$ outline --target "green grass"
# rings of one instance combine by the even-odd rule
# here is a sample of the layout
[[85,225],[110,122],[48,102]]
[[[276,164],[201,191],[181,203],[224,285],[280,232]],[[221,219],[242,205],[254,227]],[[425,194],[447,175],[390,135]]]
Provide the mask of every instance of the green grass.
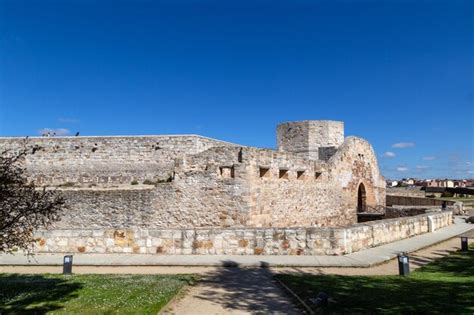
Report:
[[[472,247],[468,253],[462,253],[458,252],[423,267],[413,272],[408,277],[394,276],[362,276],[314,275],[289,274],[276,276],[304,300],[317,313],[325,314],[340,313],[355,314],[375,314],[379,313],[388,314],[474,314],[474,251]],[[319,292],[325,292],[334,300],[326,307],[316,307],[309,299],[317,297]]]
[[0,274],[0,314],[139,314],[155,314],[172,299],[183,286],[194,281],[194,277],[190,275],[76,275],[68,276],[47,274],[42,275]]

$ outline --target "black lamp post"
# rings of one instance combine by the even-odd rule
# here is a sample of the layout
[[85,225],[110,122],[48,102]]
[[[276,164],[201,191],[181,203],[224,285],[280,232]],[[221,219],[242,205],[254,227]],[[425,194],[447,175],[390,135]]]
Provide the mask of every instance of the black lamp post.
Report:
[[461,251],[468,251],[468,237],[464,236],[461,236]]
[[68,275],[72,274],[72,270],[73,256],[71,255],[65,255],[63,261],[63,273],[64,275]]
[[409,258],[405,253],[401,253],[399,254],[398,255],[398,259],[399,275],[404,276],[410,275],[408,274],[410,273],[409,266]]

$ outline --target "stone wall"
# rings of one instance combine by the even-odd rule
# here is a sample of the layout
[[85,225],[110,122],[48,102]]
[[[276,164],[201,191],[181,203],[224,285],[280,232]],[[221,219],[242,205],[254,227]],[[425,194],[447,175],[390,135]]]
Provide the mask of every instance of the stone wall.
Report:
[[128,189],[84,189],[76,188],[61,190],[67,203],[62,215],[61,221],[54,224],[54,228],[60,229],[75,228],[112,228],[131,227],[135,228],[142,227],[153,227],[156,223],[155,214],[152,208],[153,189],[147,186]]
[[386,192],[388,196],[389,195],[404,196],[411,197],[425,197],[425,191],[421,190],[421,187],[388,187]]
[[[160,228],[291,227],[311,227],[346,226],[357,222],[356,212],[358,190],[363,184],[366,192],[364,199],[369,206],[385,205],[385,182],[379,171],[376,157],[369,143],[363,139],[352,137],[344,138],[342,122],[320,121],[288,123],[298,131],[293,136],[291,130],[286,130],[285,149],[280,151],[239,146],[220,141],[197,136],[70,137],[51,137],[31,138],[26,142],[29,152],[24,161],[29,177],[40,186],[55,186],[64,191],[68,204],[64,217],[56,226],[65,229],[74,227],[137,228],[155,229]],[[18,150],[26,144],[23,138],[0,138],[1,149]],[[324,159],[313,159],[307,155],[302,155],[290,148],[299,145],[309,150],[324,148]]]
[[277,142],[279,151],[299,153],[299,155],[312,160],[327,160],[331,156],[330,152],[334,152],[344,141],[344,126],[343,122],[336,121],[312,120],[306,121],[288,122],[277,125]]
[[328,181],[333,183],[338,187],[342,188],[340,192],[331,197],[337,199],[340,209],[346,209],[346,216],[348,211],[352,217],[356,217],[356,212],[358,200],[358,189],[362,184],[366,192],[365,199],[366,204],[369,208],[369,213],[371,208],[376,208],[381,205],[385,205],[385,196],[386,184],[384,178],[379,171],[377,158],[371,146],[366,140],[356,137],[347,137],[343,145],[341,145],[336,153],[328,162],[326,167],[328,172]]
[[27,140],[16,138],[0,138],[0,149],[16,151],[27,146],[29,152],[25,160],[25,165],[30,175],[30,179],[35,181],[39,185],[61,185],[74,183],[80,185],[130,184],[134,180],[142,183],[145,179],[153,180],[165,180],[172,176],[175,159],[188,154],[195,154],[216,146],[228,146],[233,144],[225,142],[194,135],[184,135],[180,136],[117,136],[95,137],[32,137]]
[[125,189],[100,188],[86,189],[80,188],[62,189],[67,205],[59,222],[55,223],[54,227],[59,229],[76,227],[85,228],[119,228],[145,228],[150,229],[159,228],[209,227],[242,226],[246,223],[247,213],[241,209],[242,203],[238,195],[234,193],[236,185],[215,185],[212,179],[205,183],[205,178],[198,175],[197,179],[187,176],[183,181],[160,183],[156,185],[140,185]]
[[388,195],[386,197],[386,205],[389,206],[399,205],[400,206],[442,206],[443,202],[450,206],[455,204],[455,201],[446,201],[435,199],[419,197],[404,196]]
[[[346,230],[346,237],[351,242],[346,242],[345,253],[355,252],[363,249],[373,247],[392,242],[429,232],[429,221],[432,220],[433,224],[433,231],[452,224],[452,210],[428,214],[423,214],[411,217],[397,218],[373,221],[355,225]],[[338,243],[344,244],[343,239],[339,238]]]
[[[274,227],[297,226],[338,226],[351,224],[355,222],[356,218],[344,208],[340,207],[339,199],[341,188],[330,180],[324,164],[300,158],[293,153],[265,151],[251,152],[249,171],[249,177],[247,181],[250,185],[250,224],[254,226],[270,226]],[[265,176],[260,173],[262,169],[267,169]]]
[[36,232],[37,242],[37,252],[42,253],[132,253],[165,255],[170,254],[176,255],[197,254],[207,255],[220,254],[243,255],[342,255],[421,234],[429,231],[429,221],[432,222],[432,231],[452,224],[452,211],[445,211],[437,213],[419,215],[414,217],[391,219],[357,224],[343,228],[219,228],[207,229],[203,228],[195,229],[143,229],[139,228],[131,229],[105,228],[57,229],[50,231],[40,231]]

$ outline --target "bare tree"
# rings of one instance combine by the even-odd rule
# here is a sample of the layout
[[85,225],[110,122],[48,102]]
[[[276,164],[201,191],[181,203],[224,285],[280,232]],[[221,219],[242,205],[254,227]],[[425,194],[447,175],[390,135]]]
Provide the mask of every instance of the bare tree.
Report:
[[33,183],[28,183],[24,168],[21,164],[28,152],[26,148],[19,152],[5,151],[1,152],[0,159],[0,252],[10,252],[19,249],[29,252],[33,249],[34,239],[34,231],[38,228],[42,227],[46,228],[53,222],[59,220],[59,214],[64,204],[64,200],[60,193],[52,190],[42,189],[37,189]]

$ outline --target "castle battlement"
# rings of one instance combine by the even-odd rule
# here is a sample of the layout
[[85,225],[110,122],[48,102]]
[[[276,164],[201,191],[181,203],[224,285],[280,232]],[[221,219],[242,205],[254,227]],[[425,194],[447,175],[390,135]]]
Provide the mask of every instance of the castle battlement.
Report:
[[[0,150],[17,150],[27,147],[28,153],[23,162],[30,180],[39,185],[63,190],[68,197],[69,207],[62,221],[57,224],[59,228],[171,228],[341,226],[357,222],[357,207],[383,205],[385,201],[385,182],[379,171],[376,157],[369,143],[357,137],[344,138],[344,123],[335,121],[310,120],[284,123],[277,126],[277,150],[250,147],[194,135],[56,137],[0,138]],[[362,190],[365,196],[358,196]]]

